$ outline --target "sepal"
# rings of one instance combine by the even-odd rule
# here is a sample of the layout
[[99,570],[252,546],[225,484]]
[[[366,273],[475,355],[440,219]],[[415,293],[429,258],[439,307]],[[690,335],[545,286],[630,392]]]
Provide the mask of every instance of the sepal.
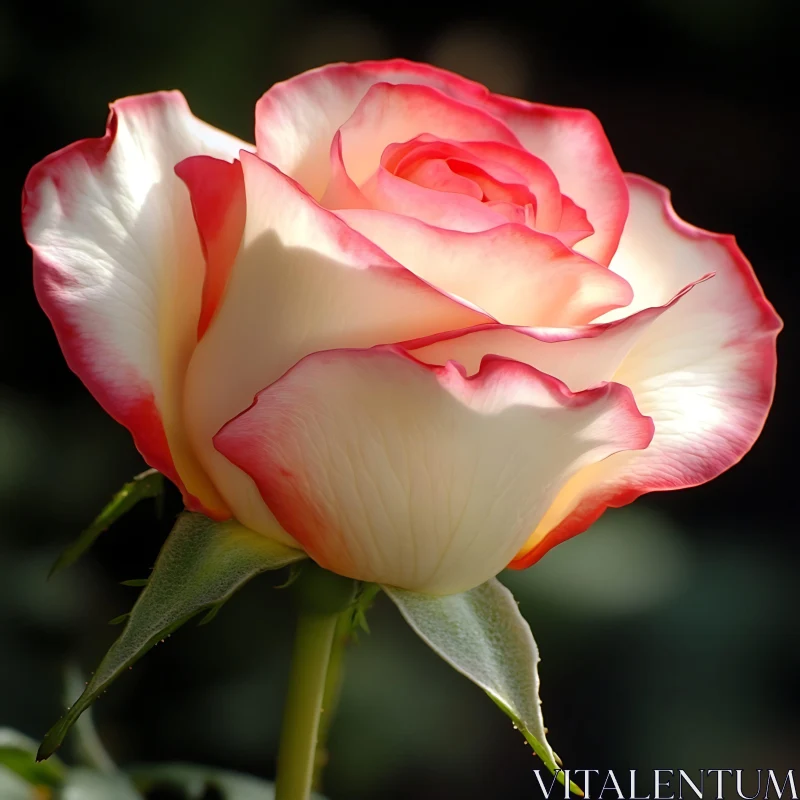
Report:
[[[538,669],[539,653],[528,624],[522,616],[510,591],[494,578],[477,587],[457,595],[435,596],[382,586],[405,619],[422,640],[455,669],[483,689],[496,704],[508,715],[538,756],[563,785],[564,779],[559,760],[548,743],[540,706]],[[570,783],[571,791],[580,796],[584,795],[575,784]]]
[[216,522],[196,513],[186,512],[181,515],[163,547],[148,581],[132,610],[122,634],[112,645],[78,700],[46,735],[37,755],[38,760],[46,759],[58,748],[69,730],[79,717],[113,681],[151,648],[200,612],[217,609],[250,579],[262,572],[279,569],[304,558],[304,553],[268,539],[233,521]]

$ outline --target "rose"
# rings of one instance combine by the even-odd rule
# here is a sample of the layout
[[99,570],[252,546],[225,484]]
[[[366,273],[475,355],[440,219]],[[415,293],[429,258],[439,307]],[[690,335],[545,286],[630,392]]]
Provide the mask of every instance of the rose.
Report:
[[434,67],[393,61],[323,67],[273,87],[256,105],[256,148],[196,120],[179,93],[159,93],[115,102],[104,138],[77,142],[33,167],[25,187],[23,225],[34,252],[35,288],[70,365],[109,413],[129,428],[143,457],[181,487],[187,506],[219,519],[233,516],[258,532],[304,548],[320,565],[349,576],[437,594],[478,586],[506,566],[528,566],[556,543],[587,528],[607,507],[624,505],[644,492],[702,484],[738,461],[756,439],[772,402],[778,320],[734,240],[691,227],[676,216],[663,187],[621,172],[598,121],[587,111],[550,107],[490,94],[481,86]]

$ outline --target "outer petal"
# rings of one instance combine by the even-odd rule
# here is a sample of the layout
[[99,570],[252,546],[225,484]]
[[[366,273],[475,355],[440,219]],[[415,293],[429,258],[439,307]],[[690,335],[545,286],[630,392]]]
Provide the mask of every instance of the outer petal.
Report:
[[369,350],[316,352],[259,395],[255,405],[224,428],[214,441],[220,450],[250,474],[280,521],[321,565],[347,576],[438,594],[456,593],[479,585],[502,569],[549,505],[558,489],[572,473],[621,449],[646,446],[652,432],[650,422],[638,413],[627,388],[609,384],[574,396],[556,380],[525,365],[503,359],[488,358],[477,375],[469,379],[454,365],[433,368],[415,361],[395,347]]
[[[202,462],[238,520],[249,527],[278,538],[285,538],[249,478],[215,450],[211,440],[223,424],[248,407],[257,391],[267,386],[308,353],[335,347],[366,346],[428,334],[443,329],[488,321],[485,315],[427,285],[310,198],[303,190],[273,167],[248,153],[242,153],[242,174],[247,207],[247,218],[241,246],[227,281],[224,298],[192,358],[187,377],[185,415],[192,442]],[[207,183],[199,193],[192,187],[199,225],[209,217],[197,206],[214,193]],[[223,174],[218,170],[207,174],[208,182]]]
[[112,105],[105,137],[78,142],[46,158],[30,171],[23,194],[23,227],[34,252],[34,281],[39,301],[50,318],[68,362],[109,414],[131,430],[138,448],[148,463],[165,473],[181,487],[189,505],[219,516],[227,510],[195,458],[185,436],[181,411],[183,376],[196,341],[204,271],[203,257],[185,186],[173,175],[173,166],[188,155],[205,153],[230,159],[246,144],[195,119],[181,93],[169,92],[124,99]]
[[482,360],[487,353],[524,363],[563,382],[571,391],[579,392],[603,382],[611,381],[630,352],[654,322],[698,284],[688,287],[665,306],[647,309],[619,321],[597,325],[589,325],[566,328],[534,327],[512,327],[494,323],[485,324],[462,330],[446,332],[402,343],[402,347],[416,359],[430,365],[445,366],[450,360],[459,363],[470,377],[478,372]]
[[487,231],[472,233],[441,229],[407,217],[378,211],[351,209],[337,212],[341,218],[423,279],[479,306],[501,322],[516,325],[562,326],[586,324],[607,309],[627,305],[633,297],[630,286],[609,270],[573,252],[552,236],[539,233],[521,225],[504,224]]
[[193,156],[179,163],[175,168],[175,173],[189,188],[206,265],[198,330],[198,339],[202,338],[219,306],[243,236],[246,217],[246,202],[241,165],[238,160],[231,163],[207,156]]
[[679,219],[670,205],[667,190],[643,178],[629,177],[632,204],[631,212],[614,266],[643,291],[646,302],[692,275],[714,270],[715,277],[695,288],[653,323],[631,350],[613,377],[631,388],[641,411],[654,419],[656,433],[646,452],[617,455],[576,475],[563,490],[514,563],[521,568],[534,562],[554,545],[586,529],[608,507],[623,506],[648,491],[684,488],[708,481],[739,461],[759,435],[773,398],[776,365],[775,340],[781,324],[732,237],[715,235],[691,226]]

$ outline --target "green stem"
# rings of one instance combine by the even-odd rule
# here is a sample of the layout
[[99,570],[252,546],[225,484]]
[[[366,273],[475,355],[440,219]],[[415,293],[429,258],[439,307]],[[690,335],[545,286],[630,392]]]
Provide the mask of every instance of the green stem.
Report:
[[292,661],[292,667],[284,714],[278,758],[276,789],[276,800],[307,800],[310,796],[314,772],[320,717],[330,656],[338,617],[337,613],[326,615],[301,612],[298,621]]
[[312,564],[307,564],[293,587],[300,604],[278,756],[275,800],[306,800],[310,798],[315,771],[321,714],[326,691],[326,685],[337,626],[344,610],[349,607],[353,599],[355,586],[354,582],[325,571]]
[[319,726],[312,784],[313,789],[319,792],[322,788],[322,773],[328,763],[329,755],[327,748],[328,738],[341,692],[344,663],[344,654],[347,643],[351,637],[352,617],[350,609],[340,613],[336,624],[324,689],[322,703],[322,714]]

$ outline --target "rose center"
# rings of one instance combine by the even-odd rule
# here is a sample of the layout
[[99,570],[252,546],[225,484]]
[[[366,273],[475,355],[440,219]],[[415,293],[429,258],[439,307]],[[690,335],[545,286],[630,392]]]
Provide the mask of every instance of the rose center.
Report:
[[536,227],[537,198],[522,174],[502,164],[478,157],[467,149],[449,142],[412,140],[412,142],[390,146],[384,156],[384,168],[389,170],[394,176],[431,190],[467,196],[490,208],[510,221]]

